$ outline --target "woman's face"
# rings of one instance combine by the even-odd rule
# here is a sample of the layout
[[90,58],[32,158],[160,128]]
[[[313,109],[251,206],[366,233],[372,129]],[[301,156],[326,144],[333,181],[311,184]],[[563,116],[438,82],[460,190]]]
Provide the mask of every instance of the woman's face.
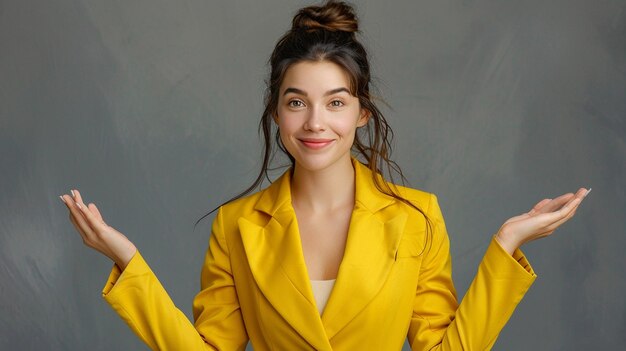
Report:
[[350,160],[350,151],[355,137],[356,129],[366,124],[369,116],[366,110],[361,109],[358,98],[349,94],[349,75],[338,65],[329,61],[303,61],[294,64],[287,69],[279,90],[279,97],[275,120],[279,127],[281,140],[287,150],[294,158],[297,166],[312,171],[321,170]]

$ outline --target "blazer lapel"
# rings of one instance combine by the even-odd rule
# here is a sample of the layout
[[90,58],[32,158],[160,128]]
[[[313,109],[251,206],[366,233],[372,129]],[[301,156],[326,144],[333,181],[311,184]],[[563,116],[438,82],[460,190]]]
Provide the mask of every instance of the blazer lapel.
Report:
[[381,193],[376,189],[369,169],[353,157],[352,161],[355,171],[355,205],[351,217],[344,256],[340,265],[337,279],[321,318],[315,304],[303,254],[296,216],[292,206],[290,189],[291,169],[263,191],[254,209],[269,216],[260,224],[258,219],[241,217],[238,223],[245,251],[253,276],[262,293],[279,314],[316,350],[331,350],[330,339],[357,315],[381,289],[394,261],[394,257],[407,219],[407,213],[384,209],[396,201],[392,198]]
[[239,219],[238,223],[246,255],[254,278],[263,295],[274,308],[287,322],[299,334],[316,350],[331,350],[331,346],[325,333],[314,299],[306,268],[295,213],[291,205],[290,186],[290,169],[264,191],[255,207],[256,210],[271,216],[266,223],[260,224],[243,217]]
[[321,317],[329,340],[355,317],[374,297],[381,289],[393,264],[396,251],[407,220],[408,213],[383,210],[396,201],[394,199],[379,192],[375,186],[369,169],[353,158],[356,182],[355,197],[355,204],[350,223],[344,256],[339,268],[338,276],[326,306]]

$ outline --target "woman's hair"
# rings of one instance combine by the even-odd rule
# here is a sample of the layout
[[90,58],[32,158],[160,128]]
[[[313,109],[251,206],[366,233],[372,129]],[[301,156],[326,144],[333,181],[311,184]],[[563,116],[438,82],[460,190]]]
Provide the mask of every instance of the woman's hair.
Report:
[[[380,191],[420,211],[424,216],[428,225],[427,240],[432,234],[432,226],[429,218],[423,210],[399,194],[393,183],[393,173],[398,173],[403,185],[406,180],[399,166],[391,158],[393,132],[382,113],[377,107],[370,92],[370,68],[366,50],[356,37],[359,30],[357,17],[352,6],[346,2],[329,0],[318,6],[309,6],[300,9],[292,20],[292,28],[279,39],[269,60],[271,71],[265,94],[265,107],[258,127],[264,138],[263,163],[260,171],[252,185],[199,219],[196,223],[223,205],[246,195],[261,185],[265,177],[269,180],[268,171],[277,148],[288,157],[293,167],[295,160],[287,151],[281,141],[279,131],[273,119],[278,107],[279,89],[288,68],[297,62],[307,61],[311,62],[328,61],[336,64],[343,68],[350,78],[350,93],[359,99],[360,106],[369,112],[369,119],[367,124],[357,130],[352,148],[371,170],[375,186]],[[391,182],[386,182],[382,176],[383,169],[389,176]]]

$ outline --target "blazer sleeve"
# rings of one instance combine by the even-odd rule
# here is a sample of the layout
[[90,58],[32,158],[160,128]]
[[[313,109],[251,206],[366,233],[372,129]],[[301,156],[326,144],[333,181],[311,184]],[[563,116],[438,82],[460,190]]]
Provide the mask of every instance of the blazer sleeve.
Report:
[[104,298],[139,338],[154,350],[244,350],[248,342],[248,338],[243,322],[231,272],[228,250],[223,232],[221,208],[213,223],[210,239],[201,274],[201,290],[194,299],[193,308],[194,324],[177,308],[138,250],[123,272],[115,264],[102,293]]
[[500,332],[527,291],[537,276],[523,254],[518,248],[511,257],[493,237],[475,275],[474,279],[460,304],[457,304],[456,292],[452,282],[450,244],[443,217],[435,195],[432,193],[427,213],[433,224],[432,246],[428,247],[423,260],[414,302],[413,312],[408,333],[408,337],[412,350],[490,350]]

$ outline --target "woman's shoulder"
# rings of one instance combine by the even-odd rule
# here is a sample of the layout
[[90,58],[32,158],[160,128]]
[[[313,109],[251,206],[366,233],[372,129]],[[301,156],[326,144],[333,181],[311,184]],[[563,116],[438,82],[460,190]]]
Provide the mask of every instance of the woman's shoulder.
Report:
[[[426,209],[434,197],[434,194],[421,189],[399,184],[388,178],[384,177],[379,174],[374,177],[369,167],[355,159],[353,161],[357,175],[357,184],[371,194],[378,194],[375,196],[381,196],[389,200],[394,200],[392,196],[388,193],[390,192],[394,193],[400,197],[411,202],[421,208]],[[403,202],[395,198],[396,202],[401,206]],[[380,185],[386,189],[382,191]]]
[[427,209],[430,205],[433,200],[437,201],[436,200],[436,196],[435,194],[422,189],[412,187],[389,183],[393,190],[401,197],[415,204],[418,204],[420,208]]
[[394,185],[400,195],[407,199],[422,202],[428,203],[435,194],[422,189],[399,185]]
[[250,212],[254,211],[255,206],[267,188],[264,189],[258,190],[255,192],[230,201],[224,204],[220,207],[220,211],[224,213],[238,213],[242,215]]
[[234,218],[247,217],[254,217],[264,213],[272,213],[285,202],[289,199],[289,174],[287,171],[278,178],[272,182],[266,187],[253,193],[249,194],[228,202],[220,207],[220,212],[225,216]]
[[410,202],[419,209],[419,211],[414,207],[407,204],[401,200],[395,199],[396,205],[399,206],[405,210],[411,215],[415,215],[419,217],[426,215],[430,218],[440,221],[443,220],[443,215],[440,207],[438,198],[436,194],[422,189],[394,184],[392,185],[394,192],[402,198]]

